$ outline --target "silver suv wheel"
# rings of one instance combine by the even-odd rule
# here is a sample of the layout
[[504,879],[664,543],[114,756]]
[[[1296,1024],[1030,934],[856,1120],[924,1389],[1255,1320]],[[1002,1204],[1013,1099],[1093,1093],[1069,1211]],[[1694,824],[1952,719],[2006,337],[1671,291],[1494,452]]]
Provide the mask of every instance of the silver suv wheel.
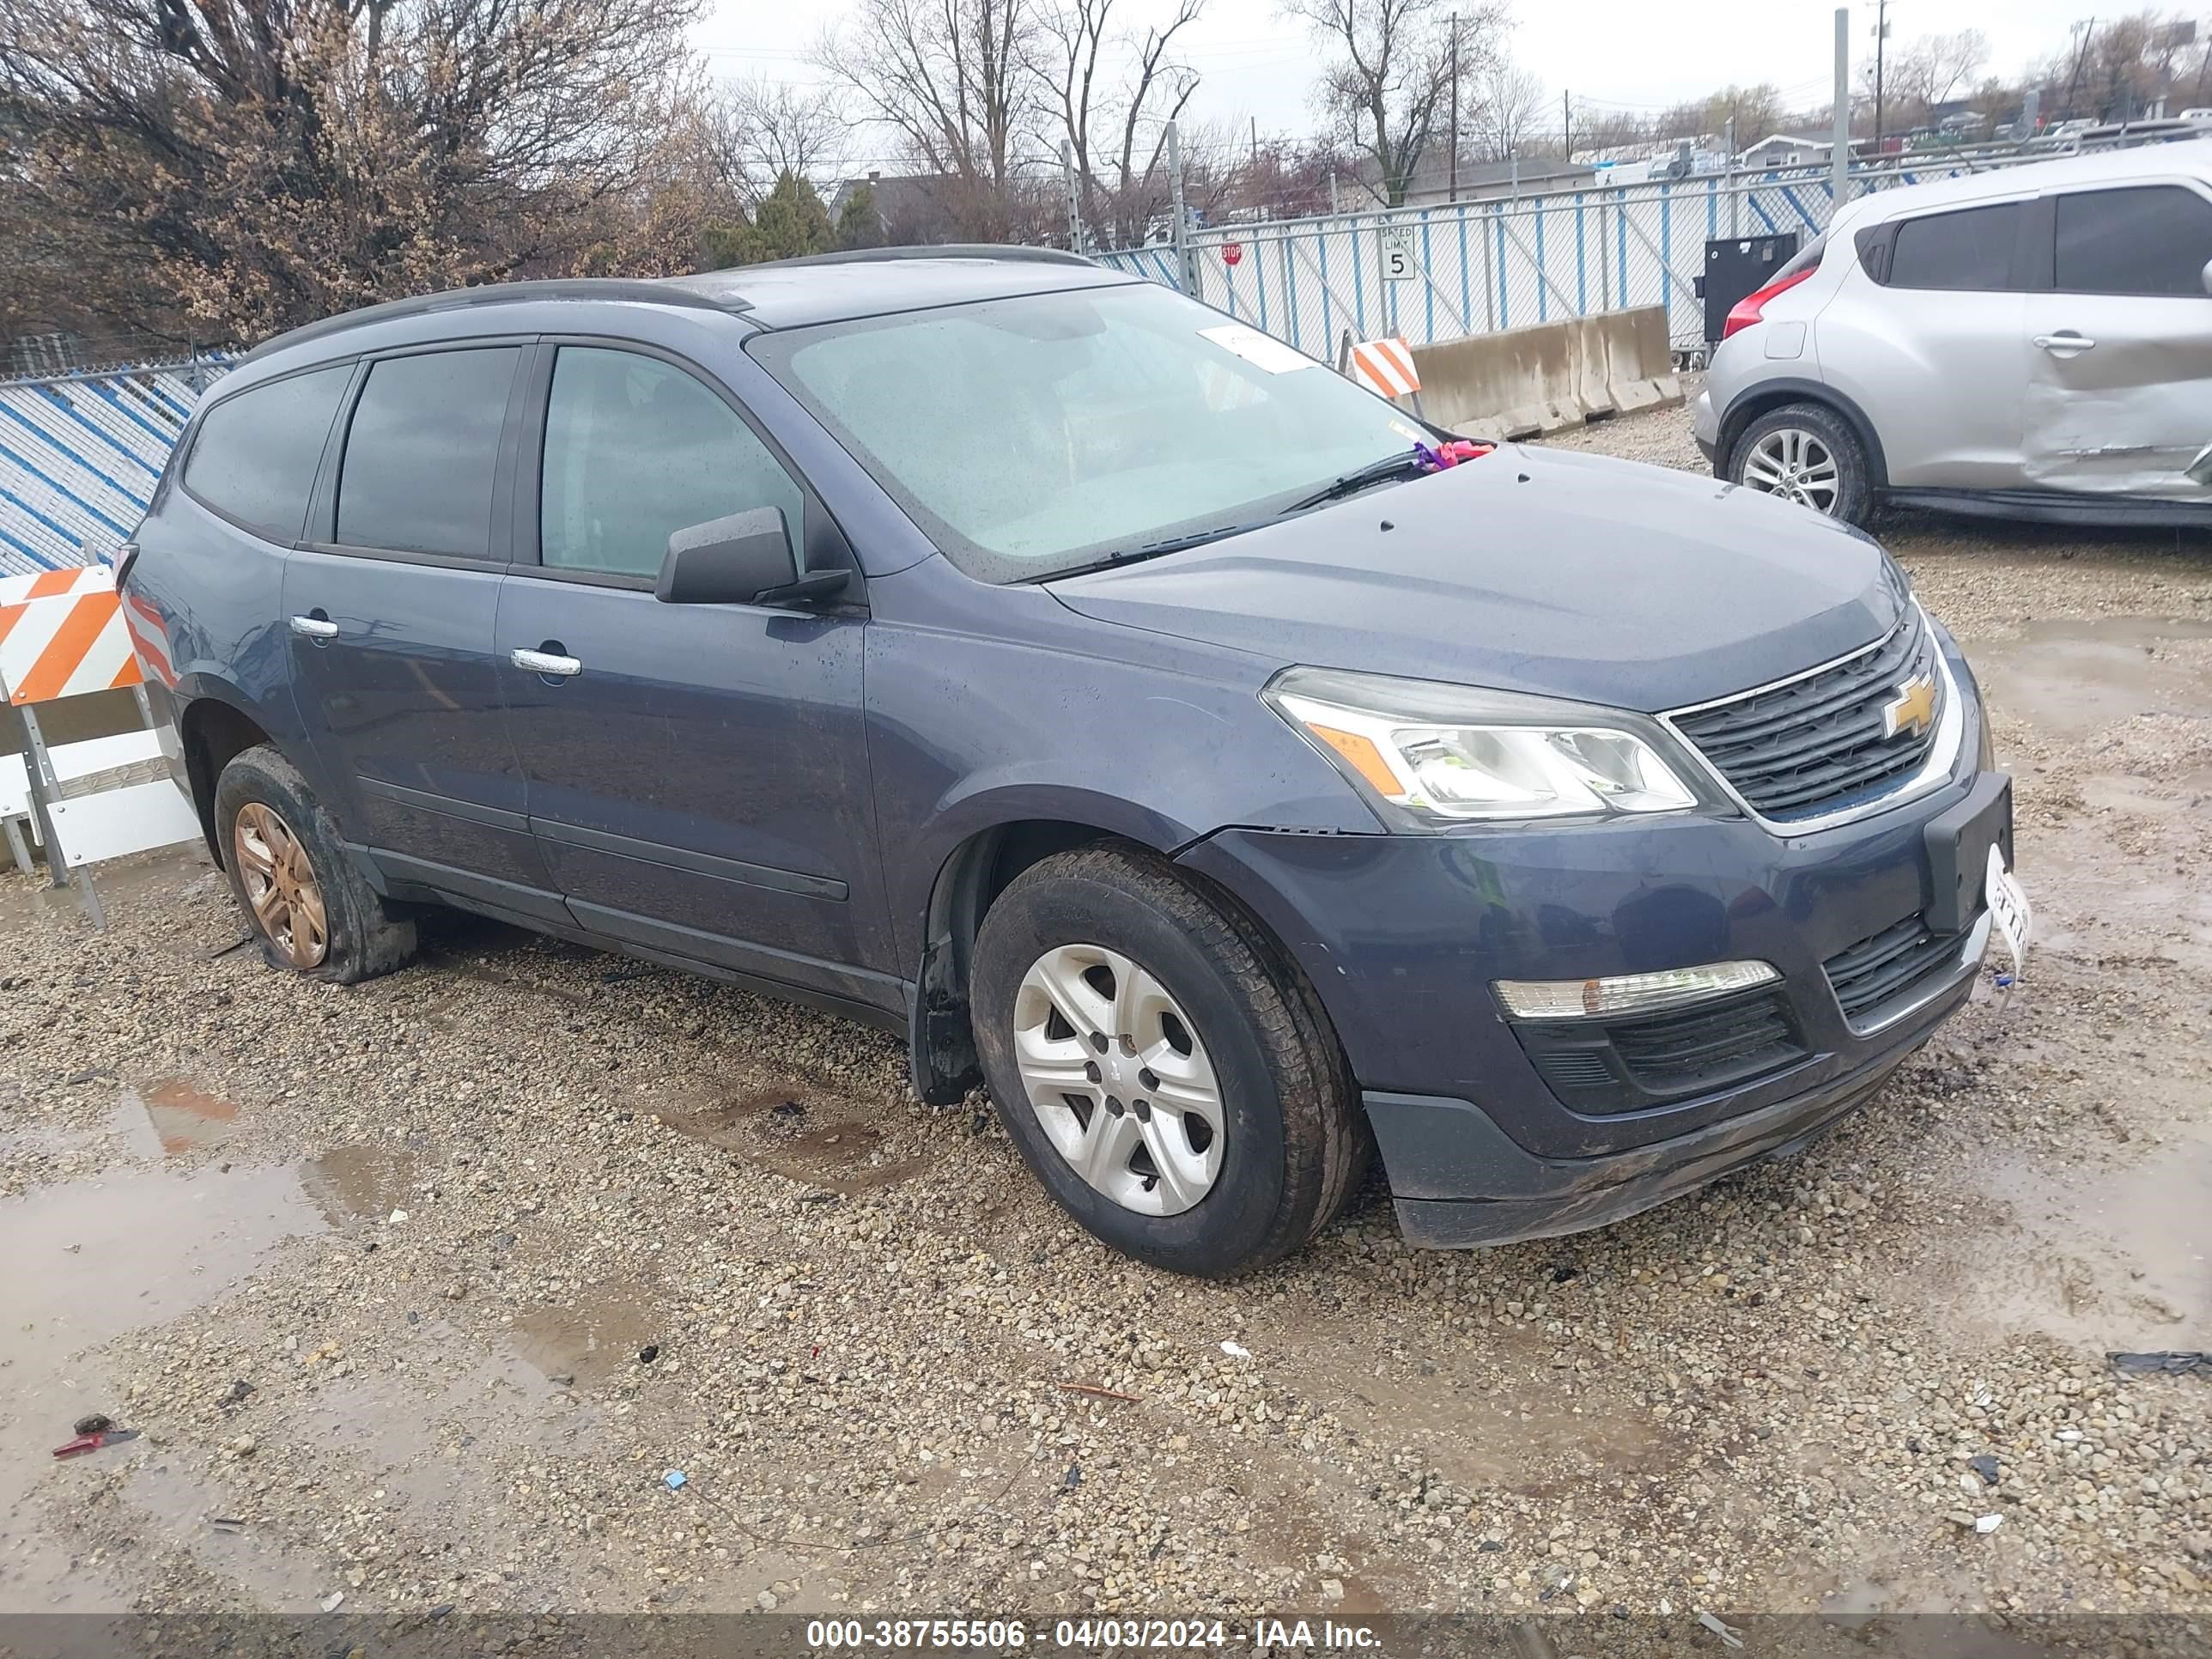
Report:
[[1221,1171],[1226,1124],[1221,1094],[1211,1061],[1192,1022],[1162,984],[1133,959],[1100,945],[1079,943],[1054,946],[1034,961],[1022,979],[1013,1010],[1013,1054],[1030,1108],[1053,1146],[1086,1184],[1125,1209],[1145,1215],[1173,1215],[1193,1208],[1212,1190]]
[[1798,428],[1784,426],[1765,433],[1748,446],[1739,467],[1740,482],[1747,488],[1774,494],[1832,517],[1843,487],[1838,461],[1820,435]]

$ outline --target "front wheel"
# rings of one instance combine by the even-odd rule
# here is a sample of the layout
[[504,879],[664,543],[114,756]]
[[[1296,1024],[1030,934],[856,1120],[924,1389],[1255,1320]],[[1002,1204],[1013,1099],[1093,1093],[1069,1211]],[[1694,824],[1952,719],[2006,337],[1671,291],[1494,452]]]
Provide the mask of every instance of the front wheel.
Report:
[[392,970],[412,957],[417,942],[414,920],[377,894],[344,851],[337,830],[301,775],[275,748],[258,745],[240,752],[223,768],[213,800],[215,824],[233,893],[270,967],[346,985]]
[[1849,422],[1833,410],[1817,404],[1800,403],[1773,410],[1754,420],[1735,441],[1729,470],[1731,481],[1747,488],[1774,495],[1854,525],[1864,525],[1873,506],[1870,471],[1864,445]]
[[1310,987],[1261,930],[1162,860],[1132,847],[1108,844],[1056,854],[1024,871],[991,906],[977,939],[971,1000],[976,1042],[1000,1117],[1032,1170],[1076,1219],[1102,1240],[1158,1267],[1218,1278],[1247,1271],[1295,1251],[1340,1210],[1364,1167],[1368,1142],[1342,1053]]

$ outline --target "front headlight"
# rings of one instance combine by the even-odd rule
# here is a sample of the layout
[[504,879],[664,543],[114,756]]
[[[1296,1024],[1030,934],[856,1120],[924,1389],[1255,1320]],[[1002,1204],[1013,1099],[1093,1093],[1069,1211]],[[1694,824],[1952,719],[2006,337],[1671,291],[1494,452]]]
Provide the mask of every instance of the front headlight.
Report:
[[1263,694],[1271,705],[1310,738],[1395,827],[1430,830],[1463,821],[1609,816],[1682,811],[1699,802],[1639,728],[1655,724],[1623,712],[1538,697],[1337,671],[1294,668],[1278,675]]

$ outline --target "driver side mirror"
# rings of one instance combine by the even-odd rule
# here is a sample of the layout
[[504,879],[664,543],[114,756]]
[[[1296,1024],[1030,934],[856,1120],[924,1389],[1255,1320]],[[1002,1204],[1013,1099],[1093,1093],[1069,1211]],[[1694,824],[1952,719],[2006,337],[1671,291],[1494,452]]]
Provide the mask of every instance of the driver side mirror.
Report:
[[757,604],[825,597],[845,588],[848,573],[841,571],[800,575],[787,522],[780,507],[765,507],[684,527],[671,534],[654,592],[659,601],[673,604]]
[[2200,270],[2200,282],[2208,295],[2212,295],[2212,261],[2208,261]]

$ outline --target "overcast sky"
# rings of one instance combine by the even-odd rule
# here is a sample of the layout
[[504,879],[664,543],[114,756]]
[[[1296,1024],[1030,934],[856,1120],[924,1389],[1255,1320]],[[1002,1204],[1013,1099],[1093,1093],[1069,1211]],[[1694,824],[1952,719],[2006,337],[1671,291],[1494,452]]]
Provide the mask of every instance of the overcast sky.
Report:
[[[1773,82],[1793,106],[1826,104],[1832,85],[1833,6],[1819,0],[1514,0],[1511,49],[1516,62],[1541,77],[1555,106],[1565,89],[1583,106],[1655,109],[1729,84]],[[1278,0],[1208,0],[1202,19],[1179,36],[1204,80],[1191,110],[1198,119],[1257,122],[1262,137],[1310,131],[1316,52],[1307,35],[1277,15]],[[718,76],[769,75],[807,82],[819,79],[804,56],[819,28],[845,10],[845,0],[718,0],[695,34]],[[2029,60],[2063,49],[2088,0],[1894,0],[1889,9],[1893,45],[1921,35],[1978,27],[1991,41],[1993,70],[2008,74]],[[1852,9],[1853,55],[1871,54],[1874,5],[1865,0]],[[1118,0],[1133,21],[1165,8],[1162,0]]]

